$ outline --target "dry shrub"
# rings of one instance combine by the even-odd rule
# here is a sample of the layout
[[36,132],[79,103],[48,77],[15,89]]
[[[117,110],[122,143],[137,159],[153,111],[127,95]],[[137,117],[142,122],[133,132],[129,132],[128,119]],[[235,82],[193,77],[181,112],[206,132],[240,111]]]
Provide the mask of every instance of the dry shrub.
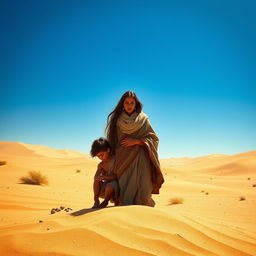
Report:
[[40,173],[39,171],[30,171],[27,176],[22,176],[20,179],[21,183],[23,184],[40,185],[48,185],[48,178]]
[[251,185],[254,187],[256,187],[256,184]]
[[173,198],[169,199],[169,205],[178,204],[182,204],[184,200],[182,199],[184,198]]
[[8,163],[5,161],[0,161],[0,166],[5,165]]
[[80,173],[81,171],[82,170],[78,169],[77,168],[76,173]]
[[247,199],[243,196],[241,196],[240,199],[240,201],[246,200]]

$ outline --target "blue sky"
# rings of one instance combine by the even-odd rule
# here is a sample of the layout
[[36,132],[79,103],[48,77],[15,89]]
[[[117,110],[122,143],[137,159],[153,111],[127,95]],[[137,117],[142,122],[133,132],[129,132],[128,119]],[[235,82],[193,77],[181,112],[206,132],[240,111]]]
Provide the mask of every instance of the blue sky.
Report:
[[112,110],[123,93],[128,90],[134,90],[144,105],[144,111],[149,117],[152,125],[160,139],[159,150],[160,158],[205,155],[214,153],[233,154],[256,149],[256,30],[255,1],[184,1],[44,1],[11,1],[1,2],[0,78],[1,93],[0,110],[0,141],[16,141],[59,148],[74,149],[88,154],[92,140],[103,135],[107,116]]

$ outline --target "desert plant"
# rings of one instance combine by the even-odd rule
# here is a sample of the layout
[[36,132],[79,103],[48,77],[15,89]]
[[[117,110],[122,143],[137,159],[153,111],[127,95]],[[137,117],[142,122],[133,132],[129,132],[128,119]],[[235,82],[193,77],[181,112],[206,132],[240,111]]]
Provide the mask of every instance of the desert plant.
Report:
[[5,161],[0,161],[0,166],[5,165],[8,163]]
[[256,184],[251,185],[254,187],[256,187]]
[[76,173],[80,173],[81,171],[82,170],[78,169],[77,168]]
[[240,201],[246,200],[247,199],[243,196],[241,196],[240,199]]
[[21,183],[23,184],[40,185],[48,185],[48,178],[40,173],[39,171],[30,171],[27,176],[22,176],[20,179]]
[[184,200],[182,199],[184,198],[173,198],[169,199],[169,205],[178,204],[182,204]]

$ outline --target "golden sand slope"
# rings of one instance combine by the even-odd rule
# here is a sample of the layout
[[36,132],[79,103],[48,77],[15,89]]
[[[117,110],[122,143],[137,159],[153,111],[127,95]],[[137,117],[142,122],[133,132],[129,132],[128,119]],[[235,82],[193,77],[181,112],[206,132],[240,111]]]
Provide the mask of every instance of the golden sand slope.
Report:
[[[42,146],[36,146],[20,143],[0,142],[0,160],[8,163],[0,167],[0,255],[108,255],[200,255],[204,256],[211,255],[256,255],[256,195],[255,151],[240,154],[232,156],[214,155],[199,158],[171,159],[165,159],[161,160],[163,172],[166,180],[160,195],[155,195],[156,208],[140,206],[110,207],[100,210],[91,210],[92,200],[92,180],[98,161],[78,152],[65,150],[60,151]],[[49,186],[38,186],[19,184],[19,178],[32,170],[39,171],[49,179]],[[61,205],[73,208],[72,214],[63,211],[50,215],[50,209]],[[171,204],[175,198],[184,200],[182,204]],[[246,200],[240,200],[242,196]]]
[[140,206],[129,206],[127,207],[113,207],[102,210],[90,212],[81,210],[74,214],[80,214],[77,216],[63,215],[48,217],[46,221],[41,223],[34,222],[3,228],[1,238],[2,250],[11,254],[17,250],[23,255],[26,253],[33,253],[37,252],[44,253],[57,253],[69,255],[183,255],[248,255],[253,254],[255,247],[255,241],[252,237],[243,235],[240,231],[231,228],[227,230],[220,224],[216,225],[200,219],[195,220],[183,214],[175,209],[151,208]]

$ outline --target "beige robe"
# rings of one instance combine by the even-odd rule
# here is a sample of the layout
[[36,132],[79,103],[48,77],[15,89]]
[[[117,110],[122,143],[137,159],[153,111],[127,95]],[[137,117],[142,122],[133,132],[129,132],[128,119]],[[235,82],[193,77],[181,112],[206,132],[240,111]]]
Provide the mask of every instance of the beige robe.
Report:
[[[164,181],[163,175],[162,175],[158,158],[157,149],[159,140],[151,126],[148,119],[141,128],[132,134],[125,134],[121,132],[119,128],[117,128],[117,133],[118,141],[116,149],[115,158],[114,171],[117,175],[120,189],[120,205],[145,205],[154,206],[154,202],[151,197],[151,194],[159,194],[159,190]],[[128,138],[141,139],[144,143],[144,146],[138,145],[126,147],[120,145],[121,139]]]

